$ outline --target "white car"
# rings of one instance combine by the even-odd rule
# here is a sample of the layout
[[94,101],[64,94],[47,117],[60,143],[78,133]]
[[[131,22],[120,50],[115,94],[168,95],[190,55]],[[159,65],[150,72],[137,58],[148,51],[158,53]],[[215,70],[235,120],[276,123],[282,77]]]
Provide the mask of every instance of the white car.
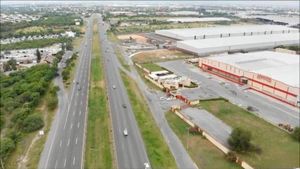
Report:
[[123,132],[124,136],[128,136],[128,130],[125,128]]
[[111,87],[114,89],[116,89],[116,86],[114,85]]
[[150,169],[150,167],[149,163],[144,163],[145,169]]

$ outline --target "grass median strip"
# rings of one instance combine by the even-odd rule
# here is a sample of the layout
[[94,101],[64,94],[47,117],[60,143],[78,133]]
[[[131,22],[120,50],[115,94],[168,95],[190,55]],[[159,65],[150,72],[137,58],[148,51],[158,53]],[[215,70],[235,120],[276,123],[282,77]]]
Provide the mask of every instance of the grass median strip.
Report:
[[106,95],[104,77],[104,72],[103,67],[101,63],[102,61],[99,37],[96,21],[94,21],[94,30],[92,52],[91,70],[90,79],[88,111],[87,132],[86,140],[85,155],[85,169],[109,169],[113,168],[113,160],[110,137],[110,120],[108,108],[108,104],[106,99]]
[[163,137],[155,123],[150,111],[145,103],[143,96],[140,92],[136,83],[129,77],[125,73],[121,71],[121,75],[125,85],[133,110],[136,119],[143,138],[151,165],[153,169],[163,168],[164,169],[173,169],[177,168],[176,165],[175,160],[170,151],[166,143],[165,142]]
[[184,146],[185,146],[189,154],[193,160],[197,165],[199,168],[216,169],[222,168],[225,169],[240,169],[240,168],[237,164],[227,161],[223,152],[222,152],[206,139],[200,135],[198,135],[188,134],[188,131],[189,125],[187,124],[172,112],[167,112],[166,114],[166,118],[170,126],[179,138]]
[[240,157],[255,168],[292,168],[299,167],[300,157],[299,152],[299,148],[300,144],[291,138],[289,134],[283,131],[272,125],[243,109],[237,106],[223,100],[216,100],[212,101],[200,101],[200,107],[207,110],[223,121],[229,125],[233,128],[238,127],[250,131],[252,134],[252,140],[253,144],[261,148],[261,153],[254,153],[256,152],[238,154]]

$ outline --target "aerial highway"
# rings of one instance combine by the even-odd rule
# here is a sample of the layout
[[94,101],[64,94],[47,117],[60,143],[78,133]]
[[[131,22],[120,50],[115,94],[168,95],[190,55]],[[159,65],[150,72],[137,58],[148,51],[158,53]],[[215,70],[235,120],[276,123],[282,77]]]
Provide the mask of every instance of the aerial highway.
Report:
[[[103,55],[106,83],[108,95],[110,109],[112,118],[113,134],[114,140],[117,165],[119,169],[133,169],[144,168],[144,164],[149,162],[143,141],[143,140],[136,122],[135,117],[130,104],[127,93],[120,75],[119,71],[117,58],[115,54],[112,46],[108,40],[106,35],[106,31],[108,27],[106,23],[103,21],[101,16],[99,14],[99,33]],[[128,136],[125,136],[123,132],[126,128],[128,132]]]
[[83,156],[84,152],[85,132],[85,125],[87,110],[88,88],[91,57],[92,32],[93,16],[87,20],[87,27],[84,41],[81,47],[79,54],[79,59],[73,83],[72,83],[70,91],[68,94],[66,104],[59,103],[59,107],[52,125],[40,159],[38,169],[54,169],[59,168],[78,169],[83,168]]

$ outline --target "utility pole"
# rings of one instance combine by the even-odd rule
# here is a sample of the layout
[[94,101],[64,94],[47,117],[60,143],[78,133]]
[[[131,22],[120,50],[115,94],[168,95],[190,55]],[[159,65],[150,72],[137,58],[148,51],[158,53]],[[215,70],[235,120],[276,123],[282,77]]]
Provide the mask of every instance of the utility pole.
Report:
[[187,135],[188,133],[187,140],[187,144],[186,142],[187,145],[186,146],[188,151],[189,147],[189,127],[187,127]]

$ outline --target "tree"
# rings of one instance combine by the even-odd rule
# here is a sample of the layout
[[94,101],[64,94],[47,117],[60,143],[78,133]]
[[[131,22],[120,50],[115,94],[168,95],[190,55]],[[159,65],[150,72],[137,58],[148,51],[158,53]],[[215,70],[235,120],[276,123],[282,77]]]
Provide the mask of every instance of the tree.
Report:
[[0,148],[0,157],[1,159],[5,159],[8,155],[11,152],[15,149],[15,145],[13,141],[14,140],[12,140],[9,138],[4,138],[0,140],[1,141]]
[[24,120],[23,125],[23,130],[26,132],[30,132],[35,131],[43,127],[44,125],[44,124],[43,120],[41,116],[37,114],[34,114],[30,115]]
[[232,132],[228,140],[228,143],[234,151],[241,152],[249,151],[252,147],[251,140],[251,133],[249,131],[239,128],[235,128]]
[[292,137],[296,140],[300,142],[300,127],[296,127],[293,132],[292,135]]
[[36,50],[37,62],[39,63],[41,59],[41,54],[39,50],[39,49]]

